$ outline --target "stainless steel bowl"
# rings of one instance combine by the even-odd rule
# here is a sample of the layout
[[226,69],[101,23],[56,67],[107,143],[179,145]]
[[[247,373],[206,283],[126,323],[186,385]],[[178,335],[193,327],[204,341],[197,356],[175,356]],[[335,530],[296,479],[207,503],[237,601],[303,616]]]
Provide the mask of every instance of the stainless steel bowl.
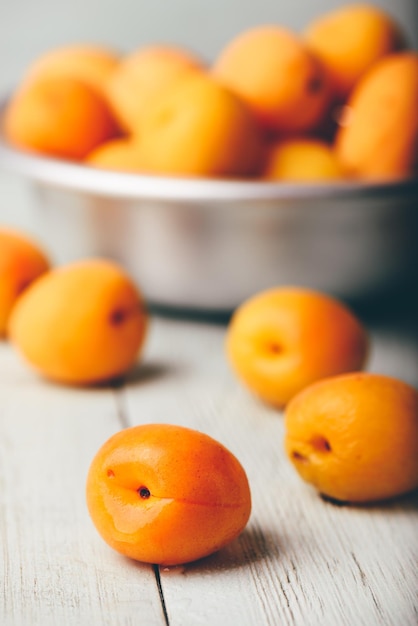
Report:
[[141,288],[149,302],[165,307],[211,311],[229,311],[248,297],[268,287],[291,284],[316,288],[346,300],[358,300],[416,280],[418,275],[418,180],[379,184],[346,183],[310,185],[244,181],[172,178],[108,172],[18,151],[9,145],[0,134],[0,166],[23,176],[33,185],[32,209],[39,230],[38,234],[57,263],[64,263],[79,258],[95,256],[109,257],[123,264]]

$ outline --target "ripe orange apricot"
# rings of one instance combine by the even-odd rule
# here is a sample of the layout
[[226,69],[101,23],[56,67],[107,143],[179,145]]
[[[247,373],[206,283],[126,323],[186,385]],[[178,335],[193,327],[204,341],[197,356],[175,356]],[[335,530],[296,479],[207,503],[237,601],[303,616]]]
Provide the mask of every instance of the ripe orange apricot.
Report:
[[136,134],[141,127],[144,114],[155,101],[162,97],[165,91],[190,72],[202,71],[204,66],[202,61],[189,51],[173,46],[154,45],[139,48],[124,58],[108,85],[107,94],[120,123],[127,131]]
[[364,179],[388,179],[412,176],[418,172],[418,52],[391,54],[375,64],[358,84],[348,99],[346,120],[337,133],[335,143],[337,154],[345,169],[354,176]]
[[176,83],[171,89],[148,113],[143,119],[143,130],[139,145],[145,169],[150,172],[174,175],[209,176],[250,176],[256,173],[260,167],[264,147],[261,132],[246,105],[232,92],[207,75],[195,73]]
[[324,70],[322,64],[297,36],[281,26],[261,26],[244,32],[230,42],[220,54],[213,67],[213,75],[224,84],[232,89],[247,102],[261,123],[269,130],[291,133],[310,130],[321,122],[330,102],[330,94],[327,75]]
[[391,16],[381,9],[368,3],[355,3],[340,7],[314,20],[306,29],[303,35],[305,41],[323,62],[332,80],[334,92],[340,100],[345,100],[348,95],[360,78],[378,61],[386,55],[404,47],[404,37],[399,26]]
[[282,287],[268,290],[254,296],[242,304],[234,313],[227,330],[226,349],[229,361],[238,378],[254,393],[266,402],[281,408],[298,392],[315,381],[328,376],[361,369],[365,362],[368,346],[367,334],[359,320],[343,303],[322,293],[307,289],[294,287]]
[[240,534],[249,519],[251,508],[251,496],[246,473],[237,459],[229,450],[206,434],[180,426],[161,424],[147,424],[129,428],[114,435],[100,449],[93,460],[88,473],[86,494],[89,513],[95,526],[102,537],[111,547],[128,557],[145,562],[166,565],[182,564],[204,557],[222,548]]
[[60,382],[72,384],[92,384],[113,379],[126,373],[133,365],[144,342],[147,325],[147,318],[142,297],[135,285],[122,269],[114,263],[99,259],[89,259],[56,268],[36,281],[19,299],[12,311],[9,323],[9,333],[11,341],[26,361],[46,377]]
[[143,160],[138,146],[136,142],[130,138],[119,138],[104,143],[100,145],[89,154],[85,160],[85,164],[98,168],[118,171],[133,172],[144,172]]
[[98,92],[84,82],[68,77],[48,77],[27,83],[11,100],[5,114],[4,127],[7,138],[14,144],[22,148],[53,156],[71,159],[82,159],[99,144],[115,136],[118,131],[115,121],[105,100]]
[[414,490],[418,487],[418,391],[398,379],[370,373],[352,373],[319,381],[296,396],[287,406],[285,414],[285,446],[288,456],[302,478],[311,484],[323,494],[340,501],[363,503],[386,499]]
[[39,245],[29,237],[10,228],[0,228],[0,337],[5,335],[8,321],[12,308],[25,289],[36,279],[49,270],[49,261]]
[[69,77],[81,80],[104,94],[109,80],[120,63],[120,58],[118,53],[106,47],[89,44],[74,44],[50,50],[38,58],[32,63],[24,77],[24,81],[31,81],[49,77]]
[[307,138],[295,138],[276,142],[270,148],[262,177],[271,180],[279,180],[293,182],[315,182],[340,179],[344,178],[344,171],[332,146],[320,140]]

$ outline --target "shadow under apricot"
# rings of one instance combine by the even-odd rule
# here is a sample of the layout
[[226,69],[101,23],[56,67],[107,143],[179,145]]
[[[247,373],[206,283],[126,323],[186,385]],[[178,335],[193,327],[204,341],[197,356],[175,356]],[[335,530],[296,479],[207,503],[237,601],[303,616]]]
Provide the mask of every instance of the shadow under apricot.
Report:
[[333,507],[344,508],[368,512],[372,512],[399,513],[403,513],[409,511],[418,511],[418,489],[389,499],[374,502],[364,503],[354,503],[337,500],[322,494],[318,495],[324,503]]
[[252,563],[259,562],[273,556],[284,553],[285,539],[275,530],[263,530],[249,526],[238,537],[225,547],[214,553],[201,559],[175,567],[160,567],[162,579],[171,573],[180,573],[190,575],[201,575],[205,573],[210,573],[218,571],[227,571],[245,567]]
[[103,383],[103,386],[108,386],[118,389],[122,387],[146,384],[169,377],[175,374],[177,375],[183,368],[179,366],[162,362],[143,362],[136,365],[125,375],[119,378],[114,379],[111,383]]

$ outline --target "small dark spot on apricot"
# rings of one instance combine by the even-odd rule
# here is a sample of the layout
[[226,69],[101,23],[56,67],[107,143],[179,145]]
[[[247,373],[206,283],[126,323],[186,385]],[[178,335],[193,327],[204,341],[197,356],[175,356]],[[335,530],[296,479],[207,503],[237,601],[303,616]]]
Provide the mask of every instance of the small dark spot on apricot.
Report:
[[315,435],[315,436],[311,438],[310,442],[314,449],[320,452],[330,452],[331,450],[331,446],[328,440],[324,437],[320,435]]
[[113,325],[117,326],[123,323],[126,318],[127,314],[125,310],[120,309],[116,309],[118,310],[113,311],[110,316],[110,323]]
[[108,469],[107,471],[107,475],[109,478],[113,478],[115,475],[113,470],[112,469]]
[[141,486],[137,491],[139,495],[142,499],[148,499],[151,495],[151,494],[148,488],[144,486]]
[[282,353],[283,349],[279,342],[274,341],[270,341],[266,344],[265,348],[270,355],[277,355]]
[[317,93],[321,91],[323,86],[323,82],[321,78],[318,76],[314,76],[308,81],[307,86],[307,91],[312,94],[313,94]]
[[297,451],[292,451],[291,455],[294,460],[306,463],[308,462],[308,458]]
[[16,290],[16,294],[19,295],[23,293],[27,288],[30,284],[31,281],[29,280],[25,280],[27,281],[22,281],[21,283],[17,285]]

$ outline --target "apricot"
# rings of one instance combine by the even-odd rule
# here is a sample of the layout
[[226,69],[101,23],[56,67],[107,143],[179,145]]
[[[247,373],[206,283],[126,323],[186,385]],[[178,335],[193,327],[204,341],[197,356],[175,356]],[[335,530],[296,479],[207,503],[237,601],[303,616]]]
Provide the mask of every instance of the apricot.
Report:
[[344,172],[333,147],[323,141],[307,138],[295,138],[276,142],[270,149],[262,176],[267,179],[294,182],[315,182],[340,179],[344,177]]
[[279,26],[261,26],[244,32],[231,41],[220,54],[213,67],[213,75],[224,84],[233,90],[246,101],[261,124],[269,130],[276,132],[296,133],[312,129],[322,121],[330,102],[330,94],[327,75],[322,65],[298,37],[290,31]]
[[340,7],[314,20],[305,30],[303,37],[308,46],[314,51],[324,64],[331,78],[334,92],[339,99],[344,101],[359,79],[378,61],[386,55],[401,49],[405,44],[403,34],[399,26],[389,14],[375,6],[365,3],[356,3]]
[[265,402],[277,407],[282,407],[295,395],[305,387],[322,378],[361,369],[365,362],[368,349],[367,333],[359,320],[343,303],[325,294],[308,289],[293,287],[283,287],[270,289],[255,295],[236,309],[227,328],[226,351],[232,369],[246,387]]
[[103,46],[88,44],[74,44],[50,50],[41,56],[32,63],[24,77],[24,81],[38,80],[42,78],[70,77],[81,80],[100,92],[104,94],[109,80],[120,63],[120,57],[117,52]]
[[219,550],[239,535],[246,525],[251,512],[251,496],[246,473],[236,457],[221,444],[205,434],[185,427],[163,424],[147,424],[129,428],[115,434],[100,449],[92,461],[88,474],[86,491],[88,509],[93,522],[100,535],[112,548],[126,556],[140,561],[165,565],[176,565],[199,559]]
[[36,242],[32,238],[12,229],[1,227],[0,232],[0,337],[5,335],[9,317],[12,309],[17,300],[31,283],[49,270],[50,265],[47,256]]
[[27,83],[15,94],[5,112],[4,123],[5,133],[10,142],[22,148],[52,156],[78,160],[83,158],[98,145],[116,135],[118,131],[116,123],[104,98],[95,90],[87,84],[76,79],[65,77],[48,77]]
[[159,46],[141,47],[125,57],[112,77],[107,89],[108,97],[120,123],[125,130],[136,134],[141,127],[144,114],[154,102],[161,98],[165,91],[190,72],[202,71],[204,67],[203,62],[196,56],[190,52],[174,46]]
[[91,259],[75,262],[55,269],[37,280],[19,299],[12,311],[9,323],[9,333],[11,341],[23,358],[40,373],[55,381],[71,384],[93,384],[110,380],[123,375],[133,366],[143,345],[146,333],[147,319],[142,296],[128,275],[115,263],[99,259]]
[[375,65],[358,84],[348,100],[345,119],[336,136],[336,152],[345,169],[353,175],[363,179],[386,179],[408,177],[417,173],[418,157],[418,52],[389,55]]
[[418,487],[418,391],[398,379],[377,374],[365,373],[352,373],[320,381],[301,392],[287,406],[285,414],[285,448],[289,458],[302,478],[328,497],[345,502],[364,503],[387,499],[412,491]]
[[139,145],[145,169],[154,173],[175,175],[210,176],[250,176],[256,173],[260,166],[263,150],[263,142],[260,130],[247,107],[233,92],[219,84],[212,77],[195,73],[180,81],[144,116],[142,136]]
[[143,172],[143,160],[141,156],[140,151],[136,142],[129,138],[119,138],[104,143],[100,145],[89,154],[85,160],[85,163],[93,167],[117,171],[134,172]]

